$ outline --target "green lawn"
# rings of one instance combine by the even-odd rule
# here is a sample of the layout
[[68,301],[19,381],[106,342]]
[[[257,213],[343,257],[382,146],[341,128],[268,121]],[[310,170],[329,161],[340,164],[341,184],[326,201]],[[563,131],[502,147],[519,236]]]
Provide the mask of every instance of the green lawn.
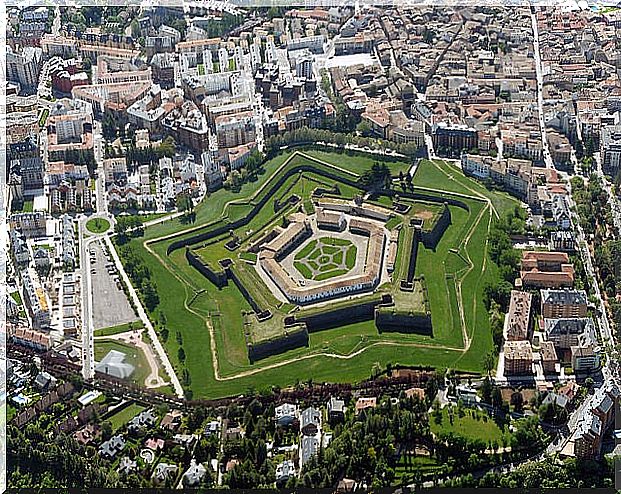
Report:
[[295,254],[295,260],[300,260],[306,258],[315,248],[317,244],[317,240],[312,240],[309,242],[301,249]]
[[86,226],[87,230],[94,234],[98,234],[103,233],[110,228],[110,223],[107,219],[103,218],[93,218],[87,221]]
[[357,248],[355,245],[351,245],[346,252],[346,256],[345,263],[348,269],[352,269],[354,267],[357,255]]
[[316,275],[315,278],[316,281],[321,281],[329,279],[334,277],[341,276],[345,274],[347,274],[348,270],[346,269],[335,269],[331,267],[330,266],[330,270]]
[[[498,445],[502,445],[502,438],[505,437],[508,441],[511,435],[507,425],[501,429],[493,419],[486,412],[475,409],[465,408],[463,410],[464,417],[459,417],[458,411],[457,407],[446,407],[440,410],[441,421],[438,423],[435,415],[431,414],[429,419],[431,430],[436,435],[442,433],[453,434],[472,439],[480,439],[484,441],[488,444],[495,441]],[[451,409],[452,421],[448,413]]]
[[23,212],[33,212],[34,202],[31,198],[30,200],[25,200],[23,204],[23,209],[22,207]]
[[124,353],[126,355],[125,362],[132,364],[136,369],[129,379],[133,382],[140,385],[144,385],[146,379],[150,373],[150,369],[145,355],[142,350],[128,344],[122,343],[117,341],[105,339],[106,340],[95,340],[95,359],[98,363],[107,355],[109,351],[114,350]]
[[11,296],[18,306],[21,306],[22,304],[22,300],[18,289],[10,294]]
[[[492,346],[488,316],[482,301],[483,284],[496,276],[496,268],[487,258],[486,240],[491,214],[483,200],[490,199],[495,206],[504,210],[515,206],[518,202],[503,194],[488,191],[481,185],[462,175],[458,169],[449,165],[422,164],[414,180],[416,187],[444,189],[481,199],[464,199],[471,211],[451,206],[452,222],[434,252],[421,246],[415,275],[424,277],[427,285],[434,329],[433,336],[395,333],[379,334],[372,320],[311,334],[309,348],[300,348],[269,357],[253,365],[248,362],[242,312],[251,308],[232,283],[219,290],[186,262],[183,248],[166,256],[166,249],[172,238],[148,244],[157,257],[147,252],[143,242],[182,230],[195,229],[189,235],[218,224],[225,218],[239,215],[268,191],[266,185],[270,176],[283,173],[283,164],[291,153],[284,153],[265,164],[264,171],[255,183],[244,185],[239,193],[223,190],[216,191],[197,207],[197,221],[194,226],[182,225],[177,219],[146,228],[144,239],[132,239],[130,244],[148,267],[160,293],[160,303],[152,317],[157,320],[161,311],[165,314],[170,337],[163,343],[173,364],[179,373],[186,365],[192,376],[190,387],[196,397],[221,397],[246,391],[250,385],[257,389],[271,385],[289,385],[311,377],[316,381],[354,381],[367,378],[375,362],[450,367],[468,371],[481,371],[483,357]],[[288,178],[275,197],[286,197],[294,193],[307,200],[317,181],[326,183],[326,178],[305,172]],[[270,225],[281,224],[281,215],[275,216],[271,207],[267,207],[237,233],[246,241],[252,240]],[[198,250],[210,263],[236,255],[223,248],[224,239],[212,245]],[[312,151],[314,156],[353,170],[357,157]],[[472,341],[467,352],[459,350],[464,344],[461,328],[461,315],[457,302],[458,285],[464,300],[463,318]],[[220,380],[214,378],[209,324],[213,325]],[[178,345],[175,332],[182,334],[186,359],[184,364],[178,361]],[[346,356],[363,348],[367,349],[348,359],[313,355],[325,352]],[[339,185],[341,195],[353,197],[357,189]],[[294,166],[302,158],[297,156],[285,166]],[[244,276],[257,276],[251,265]],[[279,317],[291,308],[287,305],[280,308]],[[455,263],[456,249],[463,264]],[[253,374],[236,377],[241,371]]]
[[500,215],[512,210],[519,205],[519,201],[507,193],[498,191],[490,191],[481,183],[464,175],[460,168],[456,166],[440,160],[432,162],[428,160],[422,160],[418,167],[413,181],[414,185],[421,188],[438,189],[464,194],[475,195],[491,200],[495,208]]
[[144,327],[144,324],[139,320],[130,323],[126,323],[111,327],[98,329],[94,330],[94,336],[109,336],[121,333],[127,332],[127,331],[140,329]]
[[307,279],[311,279],[313,278],[313,274],[310,268],[305,264],[301,262],[294,262],[294,267]]
[[[339,154],[333,150],[328,150],[324,151],[315,149],[304,150],[304,153],[322,160],[334,163],[340,167],[360,175],[370,168],[377,161],[383,162],[381,156],[359,152],[350,154],[344,152]],[[393,176],[398,176],[400,172],[406,173],[411,168],[411,164],[404,161],[385,161],[390,169]]]
[[118,412],[107,419],[111,424],[113,432],[115,432],[121,428],[129,422],[133,418],[146,409],[146,408],[136,403],[132,403]]
[[402,454],[395,468],[395,481],[394,485],[399,485],[399,480],[412,474],[415,472],[419,472],[423,474],[436,472],[439,473],[443,471],[446,467],[438,462],[435,458],[428,456],[414,456],[410,457]]

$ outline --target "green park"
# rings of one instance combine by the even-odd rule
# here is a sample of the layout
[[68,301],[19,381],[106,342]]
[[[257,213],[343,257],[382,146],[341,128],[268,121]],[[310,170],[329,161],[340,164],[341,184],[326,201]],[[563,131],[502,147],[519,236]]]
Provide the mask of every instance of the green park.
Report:
[[[516,207],[517,201],[504,193],[495,192],[464,176],[457,166],[441,161],[421,160],[412,179],[404,179],[411,165],[402,161],[378,161],[390,171],[390,187],[369,187],[368,174],[379,158],[361,154],[353,155],[313,150],[284,152],[265,162],[254,180],[242,185],[240,190],[219,189],[195,208],[191,225],[182,217],[147,227],[141,237],[131,238],[118,249],[125,264],[130,253],[132,263],[141,262],[150,278],[137,289],[147,286],[158,294],[154,297],[139,289],[154,325],[188,396],[214,398],[275,386],[288,386],[302,381],[351,382],[367,379],[378,365],[432,366],[481,373],[483,358],[493,347],[488,315],[483,300],[483,288],[499,278],[497,267],[489,258],[487,240],[493,220]],[[398,249],[391,281],[383,281],[373,290],[351,300],[337,298],[324,303],[330,310],[347,312],[353,304],[378,303],[378,297],[390,295],[393,303],[378,310],[397,316],[428,313],[433,331],[380,331],[374,318],[341,318],[339,323],[317,331],[309,331],[307,342],[250,360],[248,347],[259,339],[266,342],[296,332],[296,326],[283,326],[287,320],[311,320],[325,310],[311,305],[302,307],[269,290],[257,267],[258,256],[252,249],[266,234],[283,228],[293,213],[312,215],[319,200],[353,201],[363,196],[369,205],[391,211],[383,227],[398,240]],[[326,232],[307,241],[291,256],[299,278],[326,283],[349,276],[357,257],[365,255],[337,234]],[[242,282],[254,305],[234,282],[215,283],[188,262],[188,251],[221,280],[223,271]],[[430,247],[423,240],[416,251],[411,248],[416,241],[416,223],[424,234],[433,231],[443,214],[451,220]],[[257,306],[270,316],[263,321],[256,317]],[[410,262],[410,253],[414,251],[415,263]]]

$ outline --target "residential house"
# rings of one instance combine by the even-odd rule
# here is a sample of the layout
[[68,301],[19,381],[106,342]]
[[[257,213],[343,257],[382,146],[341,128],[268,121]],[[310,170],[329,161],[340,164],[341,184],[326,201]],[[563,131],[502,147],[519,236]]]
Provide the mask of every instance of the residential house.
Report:
[[301,468],[314,456],[318,453],[319,449],[319,440],[314,436],[303,436],[300,445],[300,451],[299,455],[300,467]]
[[374,408],[377,404],[377,397],[360,397],[356,402],[355,406],[355,410],[356,416],[363,410],[367,408]]
[[205,436],[209,437],[219,432],[221,426],[219,421],[217,420],[211,420],[205,427],[205,428],[204,432]]
[[131,434],[137,434],[145,430],[153,427],[157,421],[157,416],[152,409],[148,409],[143,411],[139,414],[132,418],[127,424],[128,428],[128,432]]
[[569,400],[564,395],[558,394],[554,392],[547,393],[547,394],[542,402],[542,405],[553,405],[561,408],[566,410],[569,404]]
[[87,424],[81,429],[75,432],[74,436],[77,442],[83,445],[87,445],[90,444],[97,439],[100,434],[101,430],[100,426],[96,424]]
[[173,410],[166,413],[161,422],[160,427],[167,430],[173,431],[177,430],[181,423],[181,419],[183,415],[181,411],[177,410]]
[[295,467],[293,461],[289,460],[285,460],[276,466],[276,483],[282,485],[292,477],[296,475]]
[[319,430],[321,423],[321,416],[320,411],[312,407],[309,407],[302,412],[300,416],[300,431],[303,435],[310,436],[317,434]]
[[157,464],[153,472],[152,477],[152,481],[157,485],[161,485],[166,484],[166,482],[170,480],[174,480],[175,476],[177,475],[178,469],[177,465],[162,462]]
[[145,443],[145,447],[154,451],[162,450],[164,447],[164,440],[161,438],[148,438]]
[[327,404],[328,417],[331,422],[343,421],[345,417],[345,404],[344,400],[332,396]]
[[194,488],[199,486],[201,482],[205,479],[207,471],[205,467],[201,463],[197,463],[195,459],[193,458],[188,469],[182,476],[182,483],[184,488]]
[[133,460],[126,456],[121,458],[121,459],[117,468],[117,472],[123,474],[127,474],[136,470],[137,468],[137,461]]
[[41,391],[48,391],[55,387],[57,382],[57,379],[47,372],[42,371],[35,377],[34,381],[34,385]]
[[286,403],[276,407],[275,410],[276,423],[280,426],[287,426],[292,424],[297,418],[298,410],[296,405],[288,403]]
[[124,438],[120,435],[115,435],[100,445],[99,452],[102,456],[110,460],[114,460],[119,453],[123,451],[126,445]]

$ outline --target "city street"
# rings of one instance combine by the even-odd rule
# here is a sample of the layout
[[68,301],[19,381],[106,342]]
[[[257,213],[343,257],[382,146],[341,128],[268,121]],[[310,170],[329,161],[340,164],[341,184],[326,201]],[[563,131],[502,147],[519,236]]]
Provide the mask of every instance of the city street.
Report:
[[537,104],[539,121],[544,157],[544,161],[547,168],[555,168],[549,150],[548,142],[546,134],[544,107],[543,80],[544,70],[543,64],[541,59],[539,39],[539,34],[536,16],[534,11],[534,7],[530,7],[532,11],[531,15],[533,32],[534,55],[536,68],[537,84]]

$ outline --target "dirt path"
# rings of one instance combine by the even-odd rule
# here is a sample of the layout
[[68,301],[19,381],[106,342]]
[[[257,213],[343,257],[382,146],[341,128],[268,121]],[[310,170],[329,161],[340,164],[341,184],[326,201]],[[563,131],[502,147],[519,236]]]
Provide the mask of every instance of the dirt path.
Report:
[[107,336],[98,336],[93,339],[98,340],[113,340],[133,346],[143,351],[150,368],[150,373],[145,379],[144,385],[148,388],[157,388],[170,384],[159,376],[159,365],[151,347],[147,343],[143,341],[142,336],[144,329],[139,330],[134,330]]
[[[440,345],[432,345],[421,343],[412,343],[388,341],[380,341],[369,344],[360,349],[347,354],[324,352],[317,352],[277,362],[261,367],[239,372],[229,376],[222,376],[220,372],[216,339],[214,329],[209,319],[192,308],[188,304],[188,288],[195,291],[193,284],[175,272],[167,262],[152,248],[150,244],[169,239],[203,228],[205,224],[175,233],[144,241],[143,245],[146,250],[157,259],[160,264],[185,287],[186,295],[184,302],[184,308],[202,320],[207,328],[210,336],[210,347],[214,377],[218,381],[228,381],[250,376],[269,370],[288,365],[293,363],[318,357],[325,357],[346,360],[354,358],[373,347],[388,346],[435,349],[461,353],[455,362],[458,362],[469,349],[472,341],[465,324],[465,315],[461,290],[461,280],[474,269],[474,264],[466,252],[469,264],[468,271],[455,283],[458,291],[458,302],[464,343],[464,347],[460,348]],[[467,245],[477,228],[485,212],[491,210],[497,218],[498,214],[490,199],[483,194],[465,185],[460,183],[465,188],[473,193],[473,196],[456,192],[450,192],[434,189],[425,189],[430,191],[485,202],[486,206],[481,211],[469,231],[462,245]],[[338,170],[348,172],[334,165],[313,157],[308,158]],[[267,185],[268,181],[244,201],[252,200]],[[297,153],[293,153],[276,171],[282,170]],[[226,202],[222,211],[226,211],[230,204],[239,203],[241,199]],[[440,167],[443,174],[452,180],[452,176]],[[486,266],[486,260],[484,255],[483,272]],[[488,226],[488,232],[491,225],[491,214]],[[487,253],[487,241],[485,247]],[[297,152],[302,155],[307,155]]]

